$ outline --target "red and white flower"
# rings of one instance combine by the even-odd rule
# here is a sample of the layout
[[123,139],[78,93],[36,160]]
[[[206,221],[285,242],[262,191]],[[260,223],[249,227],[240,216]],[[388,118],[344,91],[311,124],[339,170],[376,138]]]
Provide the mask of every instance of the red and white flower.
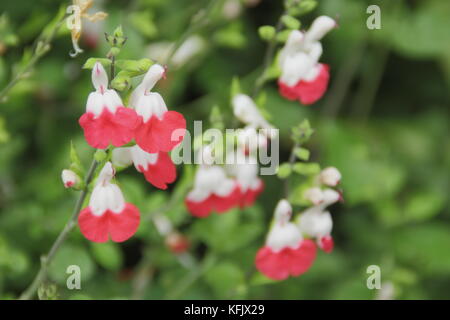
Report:
[[314,206],[302,212],[298,219],[298,227],[303,234],[316,239],[318,246],[325,252],[329,253],[333,250],[334,244],[331,234],[333,223],[330,212],[323,210],[328,206],[338,201],[342,198],[339,192],[332,189],[326,189],[322,191],[321,200]]
[[181,142],[185,134],[186,122],[182,114],[175,111],[168,111],[166,104],[160,94],[155,92],[150,91],[159,80],[165,76],[166,71],[160,64],[154,64],[149,69],[140,85],[133,91],[130,101],[130,106],[135,109],[139,119],[134,134],[135,141],[143,150],[149,153],[168,152],[170,151]]
[[254,101],[248,95],[242,94],[238,94],[233,97],[232,101],[234,116],[241,121],[251,127],[256,128],[260,128],[267,129],[270,131],[275,131],[273,128],[262,115]]
[[323,49],[320,40],[324,35],[336,26],[336,22],[332,18],[325,16],[317,17],[308,31],[304,33],[298,30],[291,31],[288,39],[279,56],[279,65],[282,72],[278,81],[280,94],[290,100],[298,100],[303,104],[307,105],[312,104],[322,97],[327,88],[329,80],[329,66],[318,62],[322,54]]
[[78,221],[81,233],[89,240],[96,242],[106,242],[110,238],[115,242],[122,242],[128,239],[136,233],[140,220],[140,214],[138,208],[130,203],[126,203],[119,187],[115,184],[111,183],[111,180],[114,176],[115,172],[111,163],[107,162],[101,171],[97,179],[96,184],[92,192],[88,207],[84,208],[79,214]]
[[65,188],[70,188],[74,187],[80,183],[81,182],[80,178],[74,171],[66,169],[64,169],[61,174],[61,177]]
[[209,216],[212,212],[223,213],[240,204],[241,192],[238,183],[234,180],[227,177],[227,176],[223,167],[215,165],[209,165],[201,164],[196,173],[193,190],[189,192],[185,200],[185,203],[190,213],[194,216],[202,218]]
[[283,280],[291,276],[298,276],[306,272],[312,265],[316,256],[316,246],[313,241],[303,238],[297,226],[293,223],[289,222],[292,214],[292,208],[288,200],[282,199],[278,204],[275,210],[274,219],[274,224],[268,235],[265,246],[260,249],[257,253],[255,263],[258,270],[269,278],[276,280]]
[[101,63],[97,62],[92,71],[92,81],[96,90],[89,95],[86,107],[86,112],[80,117],[79,122],[84,131],[85,138],[90,146],[99,149],[105,149],[111,144],[116,147],[126,144],[132,140],[134,136],[134,131],[138,121],[136,113],[133,109],[125,108],[120,97],[115,90],[108,89],[108,77]]
[[112,159],[113,162],[116,167],[125,167],[133,163],[137,171],[143,173],[147,181],[156,187],[163,190],[167,189],[167,184],[175,182],[176,176],[176,168],[168,153],[163,152],[155,153],[149,153],[144,151],[137,145],[134,146],[118,148],[113,150]]

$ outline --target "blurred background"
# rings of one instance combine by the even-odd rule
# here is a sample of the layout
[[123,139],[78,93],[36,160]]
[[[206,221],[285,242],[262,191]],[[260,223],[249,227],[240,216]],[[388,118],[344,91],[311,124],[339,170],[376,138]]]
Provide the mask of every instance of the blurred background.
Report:
[[[167,202],[171,194],[193,179],[190,167],[179,167],[179,181],[168,191],[160,191],[148,184],[132,169],[120,174],[119,181],[127,199],[140,207],[143,218],[137,235],[124,243],[93,244],[83,238],[78,229],[72,232],[56,256],[49,273],[49,282],[57,284],[57,296],[62,299],[108,299],[112,298],[179,299],[372,299],[382,297],[400,299],[450,299],[450,216],[448,208],[450,153],[449,130],[450,42],[450,2],[439,0],[320,0],[317,8],[302,18],[302,28],[306,28],[316,16],[323,14],[338,18],[340,26],[323,39],[324,52],[321,61],[331,66],[330,89],[318,103],[307,108],[279,97],[275,81],[268,83],[266,108],[271,115],[271,122],[281,130],[281,158],[286,161],[291,147],[289,128],[307,117],[316,131],[309,145],[313,160],[324,166],[334,165],[342,172],[345,203],[333,206],[335,249],[330,255],[320,252],[312,268],[302,276],[274,283],[254,273],[254,255],[263,243],[274,208],[282,193],[281,182],[275,176],[265,177],[266,189],[253,208],[201,220],[192,218],[181,201],[164,214],[190,242],[189,250],[181,256],[173,253],[151,219],[144,218]],[[103,33],[112,31],[121,23],[128,40],[119,57],[127,59],[151,58],[162,59],[173,42],[183,41],[182,50],[176,53],[169,78],[158,86],[169,107],[183,113],[191,126],[194,120],[208,120],[212,106],[219,106],[228,122],[233,120],[228,98],[232,76],[239,76],[244,89],[250,90],[260,73],[266,44],[258,38],[258,26],[274,25],[283,10],[282,1],[256,0],[223,0],[205,25],[194,31],[193,36],[180,39],[196,13],[210,1],[146,0],[95,1],[95,7],[110,14],[104,22],[85,24],[80,46],[86,51],[73,59],[68,55],[72,48],[69,30],[62,28],[53,41],[51,49],[0,103],[0,299],[14,299],[29,285],[39,268],[39,256],[47,252],[70,216],[77,194],[64,188],[60,179],[61,170],[69,166],[70,141],[76,145],[86,166],[92,154],[83,137],[77,120],[84,111],[87,96],[91,90],[90,71],[80,69],[88,57],[103,57],[108,49]],[[2,1],[0,5],[0,88],[4,88],[17,71],[27,63],[34,40],[70,3],[66,1],[41,0],[37,1]],[[80,265],[82,273],[82,290],[67,290],[65,269],[72,264]],[[381,9],[381,30],[369,30],[366,26],[368,4],[378,4]],[[377,265],[381,268],[382,290],[369,290],[366,286],[368,265]]]

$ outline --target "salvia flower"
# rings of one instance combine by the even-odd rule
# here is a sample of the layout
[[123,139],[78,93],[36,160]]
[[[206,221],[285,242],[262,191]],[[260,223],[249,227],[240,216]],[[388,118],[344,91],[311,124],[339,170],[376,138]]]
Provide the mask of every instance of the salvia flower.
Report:
[[340,193],[332,189],[325,189],[322,193],[320,202],[312,207],[302,212],[298,219],[298,227],[303,234],[316,239],[318,246],[325,252],[329,253],[333,250],[334,244],[331,234],[333,223],[330,212],[324,210],[325,208],[338,201],[342,198]]
[[275,210],[274,217],[274,223],[268,235],[265,246],[260,249],[257,253],[255,263],[258,270],[266,276],[275,280],[283,280],[291,276],[298,276],[306,272],[312,265],[316,256],[316,246],[313,241],[303,238],[297,226],[293,223],[289,221],[292,214],[292,208],[288,200],[282,199],[278,204]]
[[131,204],[125,202],[122,192],[118,186],[110,181],[114,176],[115,172],[111,163],[107,162],[100,172],[90,198],[89,205],[81,211],[78,220],[81,233],[89,240],[95,242],[106,242],[110,238],[115,242],[121,242],[125,241],[135,234],[140,222],[140,214],[138,208]]
[[124,167],[133,164],[138,172],[143,173],[147,181],[156,187],[163,190],[167,189],[167,184],[175,182],[176,176],[176,168],[169,155],[165,152],[151,153],[146,152],[137,145],[130,147],[123,147],[114,149],[112,155],[113,164],[117,167]]
[[65,188],[70,188],[75,187],[80,184],[81,180],[79,176],[73,171],[72,170],[64,169],[61,174],[61,177]]
[[253,100],[248,95],[242,94],[238,94],[233,97],[232,101],[234,116],[241,121],[246,124],[252,127],[256,128],[273,129],[273,126],[268,123],[259,110],[257,106]]
[[326,33],[336,26],[336,22],[332,18],[325,16],[321,16],[316,18],[309,30],[304,33],[298,30],[291,31],[287,41],[280,53],[279,60],[279,65],[281,69],[281,75],[278,81],[280,94],[290,100],[299,100],[302,104],[307,105],[312,104],[322,97],[327,88],[329,80],[329,66],[318,62],[322,54],[323,49],[320,40]]
[[185,200],[185,203],[190,213],[194,216],[202,218],[209,216],[212,212],[223,213],[238,205],[241,197],[241,194],[239,184],[233,179],[228,178],[223,167],[216,165],[208,165],[202,164],[198,169],[195,176],[193,189],[188,194]]
[[135,141],[143,150],[149,153],[168,152],[170,151],[181,142],[185,134],[186,122],[182,114],[175,111],[168,111],[166,104],[160,94],[155,92],[150,91],[159,80],[165,76],[166,69],[158,64],[154,64],[149,69],[140,85],[133,91],[130,101],[130,106],[135,108],[139,120],[135,132]]
[[117,148],[131,141],[134,136],[134,131],[138,122],[136,112],[132,109],[124,107],[121,98],[114,89],[108,89],[108,77],[101,63],[97,62],[92,71],[92,82],[96,90],[89,95],[86,107],[86,112],[80,117],[79,122],[84,131],[85,138],[89,145],[98,149],[105,149],[111,144]]
[[241,194],[239,204],[242,208],[250,206],[254,203],[256,199],[263,190],[264,189],[264,185],[263,181],[259,178],[258,173],[258,167],[257,159],[251,155],[245,155],[244,150],[237,150],[235,158],[234,156],[235,163],[227,166],[227,171],[231,176],[235,177],[237,183],[239,187]]

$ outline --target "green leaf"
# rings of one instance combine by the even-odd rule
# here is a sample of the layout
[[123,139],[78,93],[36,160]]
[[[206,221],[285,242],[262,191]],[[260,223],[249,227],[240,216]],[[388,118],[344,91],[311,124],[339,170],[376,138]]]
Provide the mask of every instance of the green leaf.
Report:
[[277,171],[277,175],[280,179],[284,179],[288,178],[291,174],[292,170],[292,166],[288,163],[284,163],[279,166]]
[[238,77],[236,76],[235,75],[232,79],[231,85],[230,88],[230,92],[231,100],[237,95],[241,93],[240,81]]
[[95,266],[90,256],[86,252],[85,248],[69,244],[64,244],[55,255],[54,259],[50,265],[49,270],[49,276],[54,280],[60,284],[65,284],[68,276],[70,275],[66,273],[68,267],[72,265],[76,265],[80,267],[81,275],[81,282],[83,287],[83,282],[87,281],[94,275],[95,271]]
[[205,274],[205,278],[206,282],[210,285],[217,295],[222,298],[228,298],[233,297],[238,288],[243,285],[244,281],[244,275],[241,269],[237,265],[230,262],[222,262],[214,266],[209,269]]
[[277,42],[281,43],[285,43],[287,40],[291,32],[291,30],[284,30],[280,32],[276,35],[276,38]]
[[120,269],[122,265],[123,260],[123,256],[122,252],[118,246],[114,243],[110,242],[102,243],[91,243],[91,251],[94,258],[102,267],[111,271],[116,271]]
[[294,172],[295,172],[302,175],[314,175],[319,173],[320,171],[320,165],[317,163],[305,163],[297,162],[299,163],[295,163],[293,167]]
[[292,29],[299,29],[301,25],[300,21],[292,16],[288,15],[284,15],[281,19],[283,23],[287,28]]
[[274,37],[276,33],[276,31],[274,27],[272,26],[267,25],[259,27],[258,32],[258,33],[261,38],[262,39],[266,41],[271,41]]
[[146,73],[150,67],[154,64],[152,60],[143,58],[145,59],[135,60],[126,60],[122,59],[116,60],[115,65],[119,68],[126,71],[132,72],[133,74],[138,73],[135,75],[138,75]]
[[100,62],[103,66],[105,69],[109,68],[111,64],[111,60],[110,59],[102,58],[89,58],[85,63],[82,68],[85,69],[92,69],[94,66],[96,62]]
[[71,162],[70,169],[73,171],[81,177],[83,177],[85,173],[85,170],[78,155],[77,151],[73,143],[74,142],[71,142],[70,153],[70,160]]
[[310,151],[307,149],[299,147],[299,148],[294,149],[294,153],[298,159],[306,161],[308,161],[310,156]]

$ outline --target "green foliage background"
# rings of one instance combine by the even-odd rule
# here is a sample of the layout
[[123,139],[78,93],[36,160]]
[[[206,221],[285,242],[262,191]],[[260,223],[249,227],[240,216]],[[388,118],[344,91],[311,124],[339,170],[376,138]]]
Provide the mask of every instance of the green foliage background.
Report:
[[[330,64],[332,75],[329,92],[316,105],[306,107],[281,99],[274,82],[266,86],[267,98],[266,108],[274,125],[281,130],[281,157],[286,160],[290,149],[289,128],[307,117],[316,131],[309,145],[313,160],[339,168],[343,175],[342,185],[346,202],[333,208],[335,251],[328,255],[320,252],[311,270],[303,276],[276,283],[270,282],[254,272],[254,255],[263,242],[275,204],[282,195],[281,182],[275,177],[265,177],[266,189],[254,207],[200,220],[191,218],[181,202],[165,214],[192,242],[191,253],[195,260],[194,268],[185,268],[167,248],[147,215],[168,201],[171,192],[187,185],[192,178],[192,169],[179,166],[179,182],[169,192],[160,191],[145,183],[140,175],[129,169],[120,174],[119,181],[127,199],[141,209],[143,219],[137,235],[125,243],[91,244],[76,229],[58,253],[50,271],[50,279],[58,285],[58,296],[63,299],[162,298],[218,299],[239,298],[264,299],[373,299],[377,292],[366,288],[367,266],[375,264],[381,267],[383,281],[393,282],[397,299],[450,298],[450,218],[448,208],[450,150],[449,135],[450,38],[449,29],[450,3],[446,1],[320,0],[317,8],[301,20],[305,28],[319,14],[339,17],[339,28],[329,33],[323,41],[324,51],[321,61]],[[69,31],[64,29],[54,42],[51,50],[37,65],[33,72],[12,90],[7,101],[0,104],[0,299],[16,298],[30,283],[38,269],[40,255],[46,253],[70,215],[77,195],[61,186],[60,171],[69,165],[70,140],[74,142],[87,166],[92,153],[84,141],[77,120],[84,111],[87,95],[91,90],[90,73],[80,67],[89,56],[103,56],[108,49],[101,32],[97,48],[91,50],[82,42],[85,53],[74,59],[69,58],[71,47]],[[234,75],[240,76],[244,88],[250,89],[261,70],[265,43],[258,38],[258,26],[265,24],[274,24],[282,11],[281,1],[262,1],[258,6],[247,7],[238,18],[227,20],[216,12],[208,26],[198,32],[206,41],[205,49],[159,87],[169,107],[183,113],[191,125],[193,120],[207,120],[212,107],[218,104],[228,121],[232,120],[228,88]],[[110,14],[101,29],[110,33],[120,23],[129,39],[120,57],[133,59],[148,58],[151,53],[146,48],[151,42],[176,41],[186,28],[192,15],[209,1],[149,0],[122,1],[103,1],[102,9]],[[0,24],[0,89],[23,62],[23,54],[66,1],[2,1],[0,10],[4,15]],[[66,266],[77,263],[82,268],[82,291],[66,290]],[[382,14],[382,30],[367,30],[368,4],[379,4]]]

